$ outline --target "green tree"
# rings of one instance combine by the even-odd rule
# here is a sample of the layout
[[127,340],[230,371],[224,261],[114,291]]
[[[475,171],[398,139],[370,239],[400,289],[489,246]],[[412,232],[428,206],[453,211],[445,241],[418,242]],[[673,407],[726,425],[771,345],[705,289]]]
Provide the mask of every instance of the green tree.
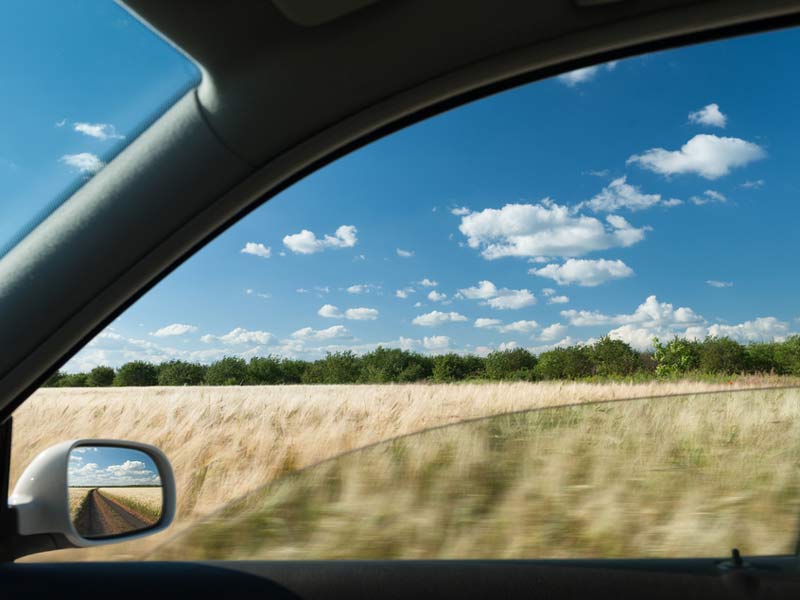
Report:
[[55,371],[42,385],[42,387],[59,387],[59,383],[61,379],[65,376],[65,373],[61,371]]
[[361,367],[359,358],[351,351],[328,353],[325,358],[312,363],[305,372],[303,379],[304,383],[339,384],[353,383],[357,382],[360,374]]
[[451,382],[480,377],[485,374],[484,360],[477,356],[468,355],[464,356],[453,353],[439,355],[433,358],[432,377],[435,382]]
[[72,374],[65,374],[58,380],[57,387],[89,387],[89,376],[85,373],[74,373]]
[[283,359],[281,362],[281,366],[282,378],[281,383],[286,384],[298,384],[303,382],[304,374],[309,367],[309,363],[301,360]]
[[741,373],[748,370],[748,356],[744,346],[726,337],[707,337],[699,346],[699,369],[705,373],[714,374],[728,374]]
[[748,370],[757,373],[767,373],[786,374],[776,360],[776,352],[779,344],[773,342],[765,342],[761,343],[751,343],[744,347],[747,356]]
[[247,369],[247,364],[244,359],[236,357],[225,357],[220,360],[213,363],[206,369],[205,380],[206,384],[218,386],[223,385],[231,386],[238,385],[243,385],[247,383],[248,374]]
[[173,360],[161,364],[158,368],[158,384],[164,386],[189,386],[202,385],[205,380],[205,376],[207,367],[203,365],[179,360]]
[[583,346],[572,346],[564,348],[558,348],[539,354],[535,372],[538,379],[577,379],[592,375],[593,367],[589,349]]
[[621,340],[612,339],[608,336],[604,336],[590,348],[590,354],[595,374],[603,376],[625,376],[633,374],[641,365],[641,359],[637,352],[632,349],[630,345]]
[[112,385],[115,377],[115,371],[113,368],[106,366],[96,366],[89,372],[87,384],[90,387],[107,387]]
[[156,366],[151,363],[143,361],[133,361],[123,365],[119,368],[113,381],[113,385],[118,386],[152,386],[157,385],[158,370]]
[[775,345],[775,361],[780,373],[798,376],[800,373],[800,336],[796,335],[790,337],[783,342]]
[[666,344],[662,344],[657,337],[653,339],[653,345],[655,349],[654,356],[657,363],[656,374],[660,377],[680,375],[698,369],[700,362],[699,344],[695,341],[683,339],[676,336]]
[[408,382],[421,380],[430,376],[432,372],[433,362],[429,357],[399,349],[390,349],[379,347],[361,357],[361,371],[359,381],[373,383]]
[[527,350],[523,348],[516,348],[507,350],[491,352],[485,359],[485,373],[487,378],[494,380],[534,380],[534,370],[537,363],[536,357]]

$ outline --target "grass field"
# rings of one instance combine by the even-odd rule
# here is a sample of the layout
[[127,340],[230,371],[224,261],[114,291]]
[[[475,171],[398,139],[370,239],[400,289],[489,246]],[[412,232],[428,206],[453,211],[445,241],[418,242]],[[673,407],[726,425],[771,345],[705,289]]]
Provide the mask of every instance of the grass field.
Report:
[[68,496],[70,516],[73,522],[74,523],[78,514],[81,510],[91,488],[76,488],[72,487],[68,489]]
[[593,401],[735,389],[785,383],[780,379],[744,378],[728,383],[684,382],[626,384],[546,383],[501,383],[442,385],[288,386],[217,388],[149,388],[41,389],[15,413],[12,461],[12,482],[37,453],[58,441],[81,437],[108,437],[147,442],[162,448],[173,463],[178,487],[178,512],[175,524],[169,531],[129,543],[86,550],[61,551],[40,558],[65,560],[138,558],[164,543],[167,539],[234,500],[282,476],[345,452],[397,436],[467,419],[533,408]]
[[153,487],[102,487],[97,489],[106,496],[115,500],[131,511],[139,516],[144,520],[150,523],[155,523],[160,519],[163,499],[162,498],[163,494],[161,486]]

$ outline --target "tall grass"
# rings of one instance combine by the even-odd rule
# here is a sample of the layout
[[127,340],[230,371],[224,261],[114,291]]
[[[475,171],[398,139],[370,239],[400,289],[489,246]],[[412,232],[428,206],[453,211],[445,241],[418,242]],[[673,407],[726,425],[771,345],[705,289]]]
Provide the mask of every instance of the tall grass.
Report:
[[41,389],[15,412],[12,458],[12,484],[38,452],[62,440],[84,437],[118,438],[151,443],[163,449],[174,466],[178,490],[178,512],[175,525],[169,531],[129,543],[84,550],[63,551],[49,555],[60,560],[101,559],[118,560],[136,558],[204,516],[279,477],[344,452],[401,435],[470,418],[571,403],[753,387],[784,383],[777,378],[740,378],[731,383],[690,382],[604,383],[497,383],[442,385],[409,384],[405,385],[311,386],[60,389]]

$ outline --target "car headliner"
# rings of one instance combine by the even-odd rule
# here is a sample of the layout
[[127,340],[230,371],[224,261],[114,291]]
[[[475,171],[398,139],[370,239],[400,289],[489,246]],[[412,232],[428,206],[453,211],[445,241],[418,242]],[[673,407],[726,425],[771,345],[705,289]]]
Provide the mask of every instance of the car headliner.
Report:
[[0,261],[0,419],[4,419],[53,371],[143,293],[224,228],[296,180],[349,151],[412,122],[473,99],[519,84],[598,62],[662,48],[795,24],[800,16],[800,0],[542,0],[538,1],[424,0],[273,0],[243,0],[222,4],[208,0],[126,0],[127,7],[200,64],[203,79],[97,175],[59,207]]

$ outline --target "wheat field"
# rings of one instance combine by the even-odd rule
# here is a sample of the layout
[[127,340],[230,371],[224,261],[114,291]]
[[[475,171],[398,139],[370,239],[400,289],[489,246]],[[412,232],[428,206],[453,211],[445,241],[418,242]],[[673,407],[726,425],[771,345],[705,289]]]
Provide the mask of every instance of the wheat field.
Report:
[[178,494],[178,510],[175,523],[168,531],[131,542],[83,550],[67,550],[38,556],[36,560],[121,560],[141,558],[205,516],[281,476],[345,452],[399,436],[467,419],[535,408],[596,401],[752,388],[785,383],[779,379],[752,377],[725,383],[687,382],[611,383],[486,383],[439,385],[416,384],[400,385],[139,388],[40,389],[15,412],[11,471],[13,483],[34,456],[49,446],[65,439],[101,437],[132,440],[154,444],[167,454],[175,471]]

